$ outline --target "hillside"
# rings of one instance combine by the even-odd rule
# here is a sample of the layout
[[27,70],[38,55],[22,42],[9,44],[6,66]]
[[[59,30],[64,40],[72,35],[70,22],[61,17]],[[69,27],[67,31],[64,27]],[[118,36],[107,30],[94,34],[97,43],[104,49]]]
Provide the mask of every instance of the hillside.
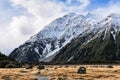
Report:
[[9,57],[6,56],[0,52],[0,68],[8,68],[11,67],[9,68],[15,67],[13,68],[21,67],[21,64],[16,61],[15,61]]

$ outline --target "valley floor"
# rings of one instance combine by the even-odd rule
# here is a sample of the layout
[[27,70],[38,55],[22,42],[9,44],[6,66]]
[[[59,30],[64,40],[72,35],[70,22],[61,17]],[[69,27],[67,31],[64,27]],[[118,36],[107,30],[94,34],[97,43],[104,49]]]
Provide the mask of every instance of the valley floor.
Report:
[[[36,66],[33,69],[25,69],[25,68],[8,68],[6,69],[6,68],[0,68],[0,80],[43,80],[43,78],[44,78],[44,80],[47,80],[46,78],[48,78],[48,80],[120,80],[120,65],[114,65],[113,68],[107,68],[106,65],[56,65],[56,66],[55,65],[53,66],[53,65],[47,65],[47,66],[45,66],[45,69],[39,71]],[[80,66],[83,66],[86,67],[87,70],[86,70],[87,72],[86,74],[77,74],[77,71],[79,69]],[[46,78],[43,77],[46,77]]]

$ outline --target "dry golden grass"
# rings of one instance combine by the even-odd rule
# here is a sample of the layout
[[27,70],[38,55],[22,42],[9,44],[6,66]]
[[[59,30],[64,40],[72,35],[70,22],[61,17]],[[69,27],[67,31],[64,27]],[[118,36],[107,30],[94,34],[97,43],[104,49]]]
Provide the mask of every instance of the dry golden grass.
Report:
[[40,70],[40,71],[35,67],[32,69],[19,68],[3,69],[4,68],[0,69],[0,80],[37,80],[36,75],[45,76],[50,79],[53,80],[57,80],[59,78],[67,78],[67,80],[76,80],[80,79],[87,80],[120,80],[120,66],[112,66],[115,68],[106,68],[106,66],[102,66],[98,65],[94,66],[95,65],[82,65],[82,66],[86,67],[87,71],[87,73],[85,74],[77,74],[77,71],[80,66],[80,65],[76,65],[62,66],[58,65],[60,66],[45,66],[45,69],[44,70]]

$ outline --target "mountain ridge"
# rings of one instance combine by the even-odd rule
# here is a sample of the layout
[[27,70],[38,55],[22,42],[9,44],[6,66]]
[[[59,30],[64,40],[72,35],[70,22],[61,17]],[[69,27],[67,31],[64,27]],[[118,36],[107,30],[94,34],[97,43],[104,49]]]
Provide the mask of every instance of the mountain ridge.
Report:
[[[115,41],[115,39],[117,34],[118,34],[120,30],[119,26],[120,28],[119,20],[120,22],[120,15],[116,14],[111,14],[101,20],[94,20],[96,19],[94,15],[89,13],[85,15],[83,15],[72,13],[70,13],[66,15],[53,21],[53,22],[48,25],[42,30],[38,33],[33,36],[22,45],[14,50],[9,56],[17,61],[22,62],[27,62],[29,61],[35,63],[33,62],[38,62],[42,61],[45,62],[49,62],[53,60],[53,63],[55,59],[53,58],[60,54],[61,50],[69,44],[72,44],[72,40],[73,41],[78,38],[83,37],[82,40],[84,41],[79,42],[82,44],[79,46],[84,45],[86,45],[87,44],[98,37],[101,36],[103,40],[107,37],[105,36],[111,35]],[[73,51],[75,50],[71,48]],[[112,37],[108,38],[111,39],[111,38]],[[102,37],[101,35],[102,33]],[[87,39],[86,37],[87,35]],[[80,42],[84,42],[82,43]],[[69,50],[68,48],[67,50]],[[69,53],[71,53],[70,51]],[[62,53],[61,55],[63,55]],[[88,53],[89,55],[89,52]],[[72,58],[71,59],[72,61]]]

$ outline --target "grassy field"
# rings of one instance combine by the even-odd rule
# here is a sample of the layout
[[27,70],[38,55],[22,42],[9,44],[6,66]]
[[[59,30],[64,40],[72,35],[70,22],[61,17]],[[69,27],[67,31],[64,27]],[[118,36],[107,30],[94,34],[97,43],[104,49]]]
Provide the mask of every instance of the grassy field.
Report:
[[[1,68],[0,71],[0,80],[38,80],[38,77],[36,76],[42,76],[46,77],[50,80],[120,80],[120,65],[114,65],[113,68],[107,68],[106,65],[57,65],[51,66],[53,65],[48,65],[44,67],[46,68],[42,70],[38,70],[36,66],[32,69],[18,68],[7,68],[9,69]],[[87,71],[87,73],[85,74],[78,74],[77,71],[78,70],[80,66],[82,66],[86,67]]]

